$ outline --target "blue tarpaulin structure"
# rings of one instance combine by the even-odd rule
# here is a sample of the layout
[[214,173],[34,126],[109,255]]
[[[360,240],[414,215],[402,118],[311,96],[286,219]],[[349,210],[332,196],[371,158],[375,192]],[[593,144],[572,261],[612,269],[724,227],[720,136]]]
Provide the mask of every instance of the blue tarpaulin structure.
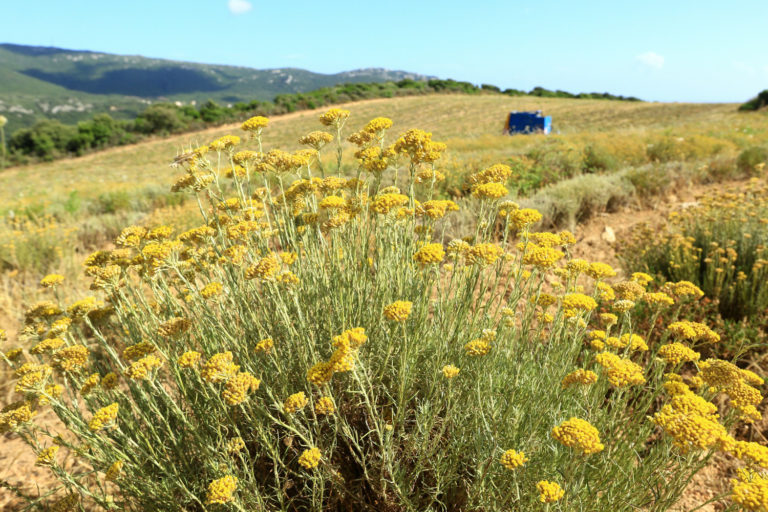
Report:
[[551,132],[552,120],[552,116],[542,116],[541,111],[531,112],[520,112],[514,111],[509,114],[507,125],[507,131],[509,134],[522,133],[541,133],[548,134]]

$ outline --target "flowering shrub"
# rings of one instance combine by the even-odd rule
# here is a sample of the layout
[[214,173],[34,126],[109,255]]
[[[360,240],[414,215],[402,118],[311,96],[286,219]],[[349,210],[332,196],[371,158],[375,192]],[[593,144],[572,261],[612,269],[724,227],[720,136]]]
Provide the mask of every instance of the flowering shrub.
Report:
[[764,313],[768,307],[768,216],[768,186],[765,181],[755,178],[742,190],[724,190],[702,197],[695,206],[670,213],[669,223],[659,232],[647,225],[639,225],[622,247],[622,255],[630,268],[645,271],[671,281],[686,280],[698,285],[710,299],[717,299],[721,315],[726,319],[738,320]]
[[[190,511],[229,507],[233,510],[543,510],[554,505],[566,510],[665,510],[676,501],[690,478],[714,449],[732,453],[755,474],[768,467],[761,444],[736,442],[727,432],[736,421],[755,421],[763,379],[722,360],[697,361],[677,345],[668,350],[633,331],[631,309],[645,300],[647,279],[609,285],[604,279],[616,274],[607,264],[571,259],[572,233],[533,233],[540,214],[499,197],[511,172],[503,166],[490,167],[470,179],[480,203],[474,231],[464,239],[447,240],[444,218],[459,207],[453,203],[429,206],[439,176],[433,167],[447,147],[422,130],[409,130],[387,146],[388,119],[379,118],[351,136],[360,164],[356,179],[340,176],[342,146],[337,144],[336,168],[320,166],[319,141],[339,140],[350,113],[334,108],[319,119],[336,133],[302,138],[312,149],[291,153],[260,150],[269,123],[264,118],[243,124],[257,149],[244,151],[245,140],[230,135],[189,153],[185,173],[173,186],[198,198],[202,225],[175,235],[170,227],[127,227],[113,249],[88,256],[85,269],[99,295],[66,305],[50,301],[30,307],[22,337],[40,350],[7,349],[2,356],[15,371],[20,400],[1,410],[0,429],[21,436],[61,483],[55,497],[36,498],[54,510],[75,510],[82,502],[109,510]],[[691,351],[715,337],[693,324],[668,334]],[[747,476],[734,482],[734,499],[756,510],[767,505],[752,498]],[[651,299],[664,306],[695,298],[695,286],[681,283],[669,297]],[[36,412],[50,407],[66,429],[56,433],[35,422]],[[59,464],[64,452],[82,461],[69,473]],[[721,416],[711,398],[729,397]],[[405,194],[396,186],[405,174]]]

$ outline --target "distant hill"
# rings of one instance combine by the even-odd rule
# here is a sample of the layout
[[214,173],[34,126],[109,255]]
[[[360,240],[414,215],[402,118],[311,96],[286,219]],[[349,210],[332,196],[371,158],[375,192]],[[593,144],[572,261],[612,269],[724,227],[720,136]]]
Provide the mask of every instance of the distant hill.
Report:
[[0,113],[9,118],[8,132],[29,124],[40,118],[53,118],[69,123],[92,117],[95,113],[108,112],[114,117],[128,119],[134,117],[150,103],[157,101],[200,102],[210,99],[223,104],[273,99],[277,94],[305,92],[342,83],[398,81],[406,78],[419,81],[433,78],[414,73],[377,68],[363,69],[333,74],[322,74],[296,68],[287,68],[260,70],[246,67],[214,65],[56,48],[10,44],[0,44]]

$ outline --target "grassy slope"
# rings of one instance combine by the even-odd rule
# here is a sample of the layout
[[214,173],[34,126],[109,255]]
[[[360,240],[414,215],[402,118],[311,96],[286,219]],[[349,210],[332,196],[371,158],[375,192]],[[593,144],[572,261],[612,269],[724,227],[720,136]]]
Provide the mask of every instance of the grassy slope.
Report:
[[[394,120],[393,135],[413,126],[432,131],[435,139],[449,142],[448,161],[474,166],[505,159],[543,140],[540,136],[502,136],[501,132],[507,111],[541,109],[553,116],[555,128],[567,137],[596,132],[619,133],[663,130],[705,130],[734,129],[744,116],[734,112],[734,104],[669,104],[535,98],[512,98],[493,96],[442,95],[375,100],[347,105],[353,112],[346,131],[351,132],[375,116],[388,116]],[[205,131],[113,149],[83,157],[11,169],[0,174],[0,212],[63,199],[75,190],[83,198],[95,197],[105,192],[155,185],[167,186],[177,171],[167,167],[173,156],[187,146],[203,144],[225,133],[240,133],[236,124]],[[275,118],[265,133],[266,148],[298,149],[297,137],[320,127],[317,118],[318,112],[303,112]]]

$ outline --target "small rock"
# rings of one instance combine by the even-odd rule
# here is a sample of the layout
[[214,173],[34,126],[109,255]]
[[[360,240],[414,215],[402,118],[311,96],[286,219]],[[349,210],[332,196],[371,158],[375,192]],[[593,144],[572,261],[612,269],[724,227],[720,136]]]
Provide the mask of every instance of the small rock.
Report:
[[616,236],[614,230],[610,226],[606,226],[601,236],[602,239],[606,242],[610,244],[615,243],[616,241]]

